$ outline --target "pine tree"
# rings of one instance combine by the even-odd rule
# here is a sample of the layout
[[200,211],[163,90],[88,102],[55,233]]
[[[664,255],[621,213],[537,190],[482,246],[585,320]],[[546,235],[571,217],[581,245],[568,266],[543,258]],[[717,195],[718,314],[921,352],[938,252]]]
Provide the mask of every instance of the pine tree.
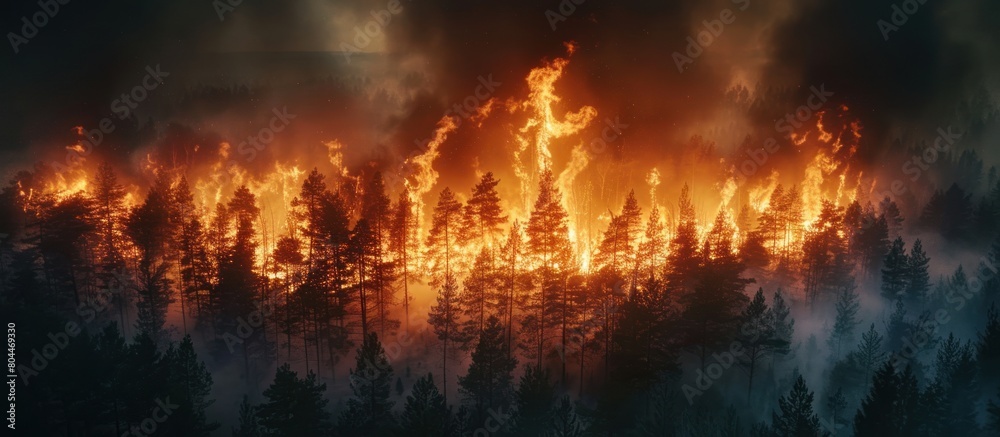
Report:
[[888,227],[889,238],[895,238],[899,237],[902,230],[904,220],[896,203],[887,195],[879,204],[879,208],[882,214],[886,219]]
[[670,250],[667,261],[668,271],[666,278],[667,282],[672,288],[688,292],[694,288],[701,266],[701,257],[699,256],[697,222],[694,206],[691,200],[687,183],[682,188],[678,206],[679,210],[679,219],[674,237],[670,243]]
[[883,364],[875,374],[871,383],[871,388],[854,418],[854,431],[856,436],[861,437],[877,436],[879,437],[896,436],[900,437],[914,435],[915,430],[923,428],[920,423],[922,419],[917,412],[920,394],[916,384],[916,380],[909,368],[898,375],[890,360]]
[[[334,351],[345,353],[354,345],[348,338],[351,326],[347,320],[349,316],[356,316],[355,310],[361,293],[355,291],[364,284],[354,280],[358,263],[363,255],[371,252],[358,252],[357,247],[362,241],[366,242],[371,240],[351,241],[357,237],[348,230],[349,215],[347,206],[340,195],[324,191],[320,198],[317,222],[313,223],[317,247],[308,256],[312,271],[303,285],[307,291],[299,302],[300,313],[313,321],[315,331],[322,328],[327,339],[330,362],[334,362]],[[317,358],[321,355],[318,334],[316,352]],[[366,324],[362,324],[363,332]]]
[[826,407],[831,415],[831,420],[829,428],[832,428],[835,432],[848,424],[848,421],[843,414],[847,405],[847,401],[842,388],[838,387],[837,391],[833,394],[827,397]]
[[1000,317],[995,306],[991,306],[987,313],[987,321],[986,325],[981,332],[976,335],[978,340],[976,344],[977,360],[980,370],[980,380],[985,383],[996,384],[1000,378],[995,369],[1000,369]]
[[851,236],[849,245],[851,254],[858,263],[862,277],[866,278],[880,271],[883,259],[890,246],[888,238],[888,225],[884,216],[876,216],[870,204],[863,208],[855,203],[850,206],[845,214],[845,222],[851,230]]
[[379,249],[377,249],[378,241],[372,228],[366,219],[360,219],[355,225],[351,232],[350,250],[354,257],[353,268],[357,278],[355,282],[356,293],[361,317],[362,337],[366,339],[370,332],[375,318],[372,314],[374,296],[377,292],[378,285],[375,279],[377,267],[379,263]]
[[137,317],[136,326],[139,332],[145,333],[159,343],[166,341],[166,333],[162,331],[166,320],[167,307],[173,302],[171,285],[172,281],[167,277],[170,267],[167,249],[168,239],[171,233],[168,210],[169,193],[163,193],[155,189],[151,189],[142,205],[131,211],[126,220],[126,233],[137,247],[139,252],[137,273],[138,284]]
[[452,415],[450,407],[446,405],[444,398],[434,383],[432,374],[428,373],[427,375],[418,379],[414,385],[411,394],[407,396],[403,411],[399,420],[400,437],[434,437],[439,436],[448,437],[457,436],[457,425]]
[[395,253],[396,261],[400,274],[403,291],[404,321],[406,331],[409,331],[409,304],[412,299],[409,293],[410,274],[411,266],[417,262],[416,237],[419,226],[413,211],[414,207],[408,189],[404,189],[400,194],[393,211],[392,226],[390,236],[391,245]]
[[824,200],[819,218],[806,235],[802,246],[803,278],[806,294],[810,304],[814,306],[819,302],[824,302],[853,285],[852,268],[847,257],[847,241],[842,237],[845,233],[843,214],[840,209],[828,201]]
[[524,271],[523,240],[520,224],[515,221],[512,225],[507,238],[499,251],[497,271],[499,292],[498,291],[498,306],[500,317],[504,324],[505,328],[508,356],[512,356],[512,347],[515,341],[514,334],[515,308],[524,307],[524,292],[527,288],[528,278]]
[[827,343],[831,350],[834,360],[839,360],[841,356],[841,352],[844,346],[849,344],[854,341],[854,330],[860,321],[857,318],[857,314],[860,308],[859,298],[857,293],[852,289],[845,289],[841,292],[836,305],[836,317],[831,335]]
[[548,370],[535,368],[526,365],[518,386],[516,394],[516,413],[513,420],[512,433],[519,436],[535,436],[540,437],[547,436],[553,426],[553,411],[556,397],[555,388],[551,382]]
[[563,396],[560,400],[554,411],[553,418],[553,426],[551,432],[552,437],[583,437],[584,434],[583,429],[579,421],[575,410],[568,396]]
[[445,188],[441,193],[432,218],[432,225],[427,240],[427,257],[429,262],[431,282],[432,286],[441,286],[447,278],[451,277],[454,266],[455,256],[454,249],[461,246],[460,234],[462,205],[456,200],[453,192],[449,188]]
[[783,343],[785,347],[777,349],[774,352],[778,354],[785,355],[791,352],[790,347],[793,338],[795,321],[790,314],[791,310],[785,302],[784,296],[780,288],[773,294],[771,311],[774,316],[775,337]]
[[883,297],[892,301],[901,298],[903,293],[907,287],[907,279],[909,267],[909,262],[905,250],[905,244],[901,237],[897,237],[893,242],[888,253],[885,255],[882,270],[882,282],[881,289]]
[[758,224],[757,231],[761,236],[770,255],[776,258],[780,255],[779,249],[783,237],[784,221],[783,201],[786,197],[784,187],[779,183],[775,188],[770,197],[767,206],[758,218]]
[[755,280],[742,277],[744,267],[733,251],[731,239],[733,230],[724,213],[720,212],[708,236],[703,250],[705,267],[699,272],[697,284],[692,292],[681,295],[682,311],[680,321],[685,344],[697,353],[703,366],[709,352],[715,348],[729,343],[740,322],[740,314],[749,299],[744,293],[745,286]]
[[862,340],[857,349],[857,358],[861,369],[863,373],[863,380],[867,382],[870,381],[870,375],[881,362],[885,356],[882,337],[875,331],[874,324],[871,324],[869,330],[862,335]]
[[199,361],[194,349],[190,335],[186,335],[175,350],[172,343],[165,353],[164,358],[165,363],[168,368],[168,396],[171,401],[180,407],[172,413],[170,419],[163,424],[163,429],[167,434],[197,436],[206,436],[219,427],[219,423],[209,423],[205,411],[215,402],[209,398],[213,382],[212,376],[203,362]]
[[751,397],[755,372],[763,359],[773,354],[774,352],[788,347],[784,340],[777,336],[775,325],[775,315],[767,306],[761,287],[741,313],[741,325],[737,338],[742,344],[744,353],[739,356],[739,364],[748,374],[747,398],[749,403]]
[[784,437],[809,437],[826,435],[821,430],[818,417],[813,411],[813,394],[807,387],[803,378],[800,374],[794,384],[792,389],[788,395],[779,398],[778,402],[780,413],[776,412],[772,413],[772,426],[775,436]]
[[989,425],[990,429],[996,432],[1000,432],[1000,396],[998,396],[995,403],[995,401],[991,399],[988,403]]
[[921,302],[929,289],[929,281],[928,266],[930,261],[922,247],[922,243],[920,239],[916,239],[907,258],[908,263],[907,267],[905,296],[912,302]]
[[[219,249],[220,255],[218,270],[218,278],[213,290],[211,303],[215,330],[224,342],[226,349],[232,350],[235,346],[232,340],[238,328],[238,322],[254,311],[259,298],[260,278],[257,273],[256,252],[258,245],[254,223],[258,220],[259,209],[256,204],[256,199],[246,186],[240,186],[224,209],[225,214],[220,214],[220,219],[228,220],[235,232],[232,238],[225,240],[224,246]],[[257,368],[251,369],[252,357],[266,354],[263,336],[267,328],[254,329],[249,337],[242,339],[240,347],[244,363],[244,379],[249,382],[252,378],[251,373]]]
[[391,202],[385,192],[384,183],[380,172],[376,172],[363,193],[361,205],[361,217],[370,228],[370,243],[362,246],[366,252],[370,252],[370,289],[372,297],[372,312],[371,316],[374,326],[378,328],[379,335],[385,338],[387,330],[392,331],[398,328],[399,321],[391,318],[391,309],[395,302],[396,265],[389,254],[389,247],[391,224]]
[[566,282],[571,266],[571,249],[567,219],[567,214],[562,204],[562,195],[556,187],[554,178],[550,170],[546,169],[541,175],[539,183],[539,193],[526,226],[527,244],[528,253],[536,262],[537,267],[533,273],[541,287],[535,293],[530,306],[534,314],[532,318],[526,319],[530,324],[526,328],[535,339],[536,347],[535,353],[536,365],[540,365],[543,360],[548,339],[546,329],[550,327],[559,327],[562,333],[562,342],[565,346],[568,335],[568,316],[565,304],[568,300],[568,288]]
[[788,266],[798,258],[798,254],[795,246],[796,242],[800,241],[803,230],[803,210],[801,194],[798,186],[793,186],[787,193],[784,199],[780,201],[782,216],[782,222],[784,226],[783,233],[783,243],[781,264]]
[[111,163],[102,162],[93,181],[94,189],[93,193],[94,213],[97,237],[94,250],[97,264],[96,268],[100,289],[122,289],[123,293],[117,295],[115,301],[119,315],[119,322],[125,334],[128,326],[126,321],[130,304],[129,291],[119,280],[120,274],[125,271],[125,261],[122,249],[124,240],[124,224],[127,212],[124,202],[126,192],[124,186],[119,183]]
[[650,280],[656,279],[657,275],[665,266],[665,252],[666,240],[664,234],[664,228],[660,218],[659,208],[654,206],[650,211],[643,239],[639,246],[638,255],[638,259],[640,260],[639,271],[643,278]]
[[472,361],[465,376],[459,377],[459,384],[465,403],[472,408],[473,416],[485,419],[490,409],[495,410],[509,408],[513,389],[513,380],[512,373],[518,361],[512,357],[508,357],[504,336],[504,329],[499,320],[496,316],[490,316],[486,323],[485,327],[479,334],[479,340],[472,354]]
[[311,373],[302,380],[286,363],[277,369],[274,381],[263,394],[267,401],[256,408],[258,420],[266,435],[288,437],[306,435],[321,435],[330,429],[329,414],[326,410],[327,400],[322,397],[327,385],[317,383],[315,374]]
[[459,302],[466,319],[462,328],[465,339],[473,341],[478,337],[478,333],[484,329],[487,317],[496,306],[493,301],[495,282],[495,275],[493,271],[492,258],[489,248],[483,247],[478,254],[470,272],[464,283],[464,290],[459,296]]
[[674,330],[676,319],[675,315],[659,290],[646,290],[641,288],[631,290],[626,298],[617,309],[617,327],[612,334],[612,341],[609,348],[612,359],[609,363],[611,378],[607,384],[614,386],[615,390],[621,390],[629,394],[643,390],[655,383],[663,373],[676,371],[678,353],[676,339],[668,334]]
[[232,428],[232,437],[263,437],[261,427],[258,421],[256,409],[249,401],[248,395],[244,395],[239,408],[239,418],[238,427]]
[[350,435],[364,436],[377,435],[385,435],[392,431],[396,425],[392,410],[395,401],[390,401],[393,370],[386,357],[385,352],[375,332],[370,332],[357,352],[355,368],[351,370],[351,388],[353,395],[347,402],[347,409],[341,416],[341,427]]
[[943,390],[943,396],[946,409],[944,428],[952,430],[957,430],[974,435],[978,429],[977,414],[981,391],[980,386],[978,364],[976,360],[976,349],[971,342],[967,342],[963,345],[951,334],[939,350],[936,362],[936,382]]
[[600,244],[594,261],[597,268],[606,267],[620,271],[625,267],[631,266],[634,253],[634,244],[637,239],[641,216],[641,211],[635,198],[634,191],[630,191],[618,215],[611,214],[611,220]]
[[428,315],[428,322],[433,328],[434,333],[442,343],[442,375],[444,396],[447,400],[447,379],[449,375],[447,369],[449,354],[449,345],[461,342],[464,338],[460,330],[460,309],[454,280],[449,277],[444,280],[444,284],[437,296],[436,305],[432,306]]
[[194,200],[186,179],[182,176],[173,192],[177,215],[177,232],[174,243],[178,253],[179,277],[179,293],[181,301],[185,333],[187,325],[186,318],[192,304],[200,325],[208,319],[202,311],[207,311],[207,303],[203,297],[203,291],[208,289],[209,264],[207,250],[205,246],[205,229],[194,204]]
[[499,180],[495,179],[492,172],[487,172],[482,177],[473,190],[465,209],[465,221],[468,235],[474,235],[479,241],[479,247],[493,246],[495,241],[500,235],[501,230],[500,226],[508,219],[503,213],[499,195],[496,190]]

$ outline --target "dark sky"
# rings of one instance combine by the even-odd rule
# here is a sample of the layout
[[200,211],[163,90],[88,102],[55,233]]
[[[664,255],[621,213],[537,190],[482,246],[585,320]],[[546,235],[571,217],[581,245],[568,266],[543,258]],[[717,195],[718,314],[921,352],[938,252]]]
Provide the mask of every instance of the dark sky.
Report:
[[[891,19],[893,0],[757,0],[582,2],[553,27],[546,13],[574,3],[567,1],[401,1],[401,8],[362,51],[379,53],[376,57],[355,57],[349,64],[337,53],[345,42],[353,42],[355,30],[373,22],[371,12],[389,8],[390,1],[244,1],[220,18],[211,0],[67,2],[16,54],[8,43],[0,51],[0,147],[6,162],[31,159],[74,141],[73,126],[96,127],[119,95],[141,82],[147,66],[161,65],[171,76],[142,103],[136,119],[118,122],[140,126],[152,120],[162,139],[169,124],[186,126],[202,138],[237,136],[226,124],[250,113],[192,97],[193,89],[246,86],[259,91],[251,100],[255,113],[266,114],[272,106],[293,103],[316,120],[349,119],[341,128],[359,132],[338,134],[400,152],[415,137],[426,136],[445,109],[474,91],[479,75],[491,75],[503,83],[496,97],[503,99],[525,93],[524,76],[544,60],[567,54],[563,43],[574,41],[579,48],[564,78],[566,109],[592,104],[603,115],[617,115],[637,123],[634,135],[648,142],[677,140],[718,121],[718,107],[727,88],[737,83],[792,89],[793,99],[804,99],[810,85],[826,84],[865,124],[869,145],[862,155],[875,159],[897,126],[946,125],[956,106],[973,96],[995,92],[1000,28],[991,20],[1000,17],[1000,3],[988,0],[928,0],[885,40],[876,22]],[[735,19],[684,73],[678,72],[671,56],[725,9],[734,11]],[[5,1],[0,30],[20,34],[24,18],[43,10],[37,1]],[[108,150],[125,154],[142,142],[109,137]],[[318,92],[314,84],[329,79],[341,84],[339,90]],[[328,134],[333,127],[316,125],[303,135]],[[386,95],[384,99],[373,97],[372,88]]]

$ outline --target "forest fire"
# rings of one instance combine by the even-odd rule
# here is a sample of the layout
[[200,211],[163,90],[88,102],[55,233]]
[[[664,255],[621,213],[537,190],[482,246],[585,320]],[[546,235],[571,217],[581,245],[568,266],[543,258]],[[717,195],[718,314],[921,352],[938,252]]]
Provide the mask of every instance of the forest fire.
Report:
[[[531,70],[525,80],[529,93],[523,100],[509,99],[506,104],[510,111],[524,110],[527,116],[523,125],[512,133],[513,174],[519,194],[507,199],[494,198],[497,210],[508,211],[508,223],[528,223],[538,191],[539,176],[546,171],[553,172],[552,188],[560,193],[559,206],[565,211],[581,211],[592,194],[576,188],[576,179],[592,159],[583,140],[572,146],[569,160],[559,169],[553,164],[552,139],[573,137],[597,118],[597,109],[588,105],[556,117],[554,108],[561,100],[556,84],[569,62],[569,57],[555,59]],[[161,164],[148,153],[140,169],[147,180],[166,185],[165,190],[190,190],[176,195],[191,197],[201,226],[211,224],[237,188],[245,186],[254,197],[259,210],[255,220],[256,265],[267,266],[283,238],[297,238],[299,224],[294,207],[307,176],[308,158],[286,162],[274,162],[270,169],[254,174],[231,162],[232,146],[224,141],[218,147],[217,159],[201,171]],[[823,200],[842,207],[855,200],[862,184],[861,172],[851,173],[851,160],[861,138],[861,125],[850,117],[847,106],[841,105],[834,121],[843,121],[836,136],[824,128],[824,112],[817,113],[815,126],[791,137],[799,152],[814,153],[797,182],[788,188],[791,202],[799,203],[801,222],[793,231],[786,232],[777,246],[786,247],[799,246],[821,214]],[[437,124],[425,151],[406,160],[402,168],[409,173],[398,179],[406,195],[407,214],[413,216],[412,244],[418,245],[430,233],[432,224],[424,216],[433,205],[440,175],[434,164],[441,157],[440,147],[459,126],[455,115],[446,115]],[[783,192],[778,180],[797,176],[794,170],[773,168],[768,178],[750,187],[739,187],[732,177],[723,182],[719,207],[713,211],[732,228],[734,242],[754,230],[745,219],[737,223],[742,203],[733,199],[739,190],[753,215],[766,214]],[[94,197],[98,169],[81,157],[80,163],[22,194],[25,212],[50,194],[60,202],[74,196]],[[603,221],[619,219],[613,211],[610,216],[588,218],[580,214],[566,214],[567,237],[573,250],[569,256],[583,272],[590,271],[592,259],[601,243],[601,236],[587,230]],[[335,140],[326,143],[335,191],[341,195],[353,223],[364,206],[356,203],[366,195],[365,175],[352,175],[343,163],[342,144]],[[466,269],[480,252],[497,250],[499,228],[486,238],[469,238],[454,242],[455,264]],[[120,206],[125,211],[136,208],[144,190],[139,184],[122,184],[125,193]],[[658,198],[659,172],[653,167],[647,177],[650,205],[671,205],[671,200]],[[416,272],[426,272],[424,251],[415,249],[407,263]],[[698,227],[699,246],[710,236],[712,216],[703,216]],[[480,107],[472,119],[487,119],[494,104],[492,99]],[[672,228],[678,224],[659,215],[657,227]],[[261,273],[276,279],[281,270],[265,271]],[[630,236],[633,251],[643,241]],[[566,44],[568,56],[573,54],[574,45]],[[79,142],[67,149],[83,149]],[[670,248],[664,248],[664,256],[670,256]]]
[[[106,12],[135,21],[101,40],[59,16],[102,65],[38,37],[18,50],[59,54],[54,60],[15,59],[16,77],[0,79],[18,113],[0,117],[4,178],[0,185],[0,298],[8,324],[9,428],[35,435],[321,436],[799,436],[994,435],[1000,426],[1000,156],[988,146],[1000,138],[1000,116],[991,28],[961,8],[923,7],[887,41],[857,18],[885,16],[878,6],[830,1],[769,3],[691,2],[636,6],[583,2],[453,5],[392,1],[375,11],[355,0],[313,0],[208,10],[211,27],[192,19],[192,5],[125,5],[123,11],[63,7],[58,14]],[[172,80],[136,88],[148,65],[165,66]],[[679,69],[669,50],[687,41],[701,48]],[[126,112],[101,113],[119,103],[123,90],[135,92]],[[130,44],[107,44],[129,35],[142,36]]]

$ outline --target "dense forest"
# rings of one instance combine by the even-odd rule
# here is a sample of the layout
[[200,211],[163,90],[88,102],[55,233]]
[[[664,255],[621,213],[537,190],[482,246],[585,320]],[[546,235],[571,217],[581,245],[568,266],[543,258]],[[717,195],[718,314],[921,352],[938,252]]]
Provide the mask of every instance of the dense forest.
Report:
[[[591,260],[574,250],[562,194],[551,171],[542,170],[530,214],[524,221],[511,220],[498,193],[499,179],[486,172],[466,196],[442,188],[423,231],[411,193],[404,188],[391,197],[379,171],[352,178],[308,172],[289,205],[287,233],[265,230],[258,197],[243,185],[208,212],[196,203],[184,172],[162,168],[140,198],[132,198],[112,166],[104,163],[87,179],[85,190],[53,192],[45,187],[52,170],[45,166],[18,173],[2,191],[2,305],[17,328],[18,430],[28,435],[439,436],[689,435],[694,436],[873,436],[997,435],[1000,431],[1000,318],[998,314],[1000,238],[1000,183],[993,169],[982,182],[982,162],[971,153],[948,161],[979,169],[970,187],[956,184],[935,193],[916,216],[906,218],[890,197],[874,203],[862,195],[844,206],[823,200],[818,217],[806,220],[799,186],[776,186],[759,213],[746,205],[734,216],[725,207],[704,223],[686,184],[675,203],[643,209],[631,191],[611,213]],[[950,261],[948,247],[984,248],[973,265]],[[926,249],[916,231],[938,236],[935,250]]]

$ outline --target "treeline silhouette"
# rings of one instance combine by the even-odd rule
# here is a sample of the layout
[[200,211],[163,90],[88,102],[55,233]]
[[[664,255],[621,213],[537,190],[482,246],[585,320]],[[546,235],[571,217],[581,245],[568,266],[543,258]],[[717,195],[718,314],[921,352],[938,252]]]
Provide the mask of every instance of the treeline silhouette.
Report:
[[[82,193],[47,193],[45,167],[18,173],[0,194],[3,303],[18,332],[18,428],[33,435],[123,435],[134,432],[192,436],[231,433],[235,436],[438,436],[479,435],[548,436],[620,435],[791,436],[842,435],[872,436],[995,435],[1000,431],[1000,321],[994,306],[999,292],[1000,239],[972,269],[932,279],[930,257],[919,238],[907,245],[903,215],[892,199],[839,206],[827,201],[808,227],[798,187],[776,187],[763,211],[744,206],[734,218],[724,208],[702,228],[687,186],[682,188],[673,223],[655,205],[645,216],[632,192],[610,219],[592,259],[576,252],[561,194],[550,171],[540,174],[537,197],[526,221],[512,221],[504,210],[493,173],[485,173],[463,204],[450,188],[441,190],[424,236],[408,190],[391,199],[380,174],[334,183],[315,170],[307,175],[290,207],[287,232],[276,237],[264,232],[260,201],[245,185],[207,213],[196,203],[184,174],[161,169],[145,197],[128,208],[125,188],[110,165],[103,164]],[[930,230],[956,245],[997,235],[1000,188],[991,174],[992,190],[977,197],[956,185],[933,196],[911,228]],[[389,361],[383,341],[424,327],[412,324],[415,285],[425,282],[437,293],[426,319],[441,370],[415,376],[405,363]],[[214,367],[238,370],[246,389],[219,400],[240,404],[238,422],[229,430],[210,414]],[[861,302],[876,300],[893,309],[882,327],[865,318]],[[325,382],[337,378],[349,381],[350,395],[331,406]],[[796,325],[792,310],[802,318],[833,321],[824,330]],[[181,333],[168,328],[169,308],[179,308]],[[354,357],[348,375],[336,375],[337,362]],[[196,356],[194,338],[206,339],[202,357]],[[256,383],[272,381],[259,397]],[[946,319],[970,320],[957,328]],[[446,383],[458,374],[457,391]]]

